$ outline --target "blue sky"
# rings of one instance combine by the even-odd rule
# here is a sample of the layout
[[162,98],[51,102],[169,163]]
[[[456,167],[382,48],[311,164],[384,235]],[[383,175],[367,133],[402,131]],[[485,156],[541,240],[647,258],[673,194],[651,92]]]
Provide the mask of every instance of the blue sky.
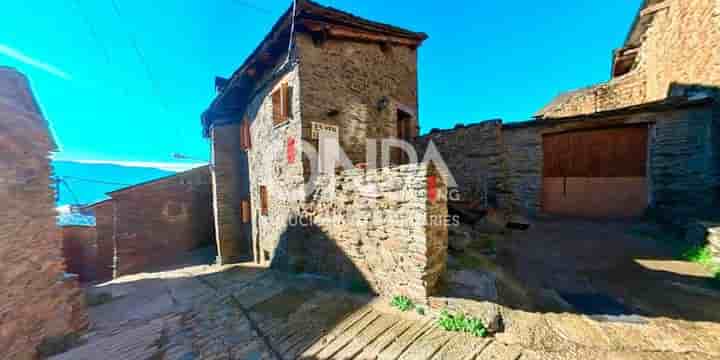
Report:
[[[159,163],[176,162],[169,154],[177,152],[201,159],[209,159],[209,143],[201,137],[200,115],[214,96],[213,81],[215,75],[229,76],[251,52],[290,2],[286,0],[116,0],[121,17],[116,14],[111,0],[41,0],[35,1],[7,1],[0,16],[0,64],[16,67],[29,76],[35,92],[61,146],[60,159]],[[420,117],[422,132],[496,117],[509,121],[525,120],[559,92],[609,79],[611,51],[621,46],[641,0],[559,0],[541,3],[526,1],[465,1],[445,2],[409,0],[325,0],[321,2],[365,17],[428,33],[431,37],[419,51]],[[147,63],[146,69],[132,44],[136,42]]]

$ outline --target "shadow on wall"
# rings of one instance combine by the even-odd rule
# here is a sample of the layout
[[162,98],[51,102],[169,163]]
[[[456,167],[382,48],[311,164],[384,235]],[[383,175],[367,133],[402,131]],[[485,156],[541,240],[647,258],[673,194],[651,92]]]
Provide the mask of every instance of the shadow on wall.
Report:
[[292,222],[294,226],[288,225],[282,234],[273,254],[270,268],[286,272],[295,273],[317,274],[334,280],[342,288],[360,292],[373,293],[370,282],[355,264],[348,254],[336,244],[336,240],[332,238],[318,226],[306,217],[296,217]]

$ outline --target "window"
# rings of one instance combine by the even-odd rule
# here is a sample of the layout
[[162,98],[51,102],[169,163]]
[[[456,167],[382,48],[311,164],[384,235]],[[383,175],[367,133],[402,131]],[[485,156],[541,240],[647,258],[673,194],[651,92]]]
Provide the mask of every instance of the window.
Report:
[[268,197],[267,190],[266,186],[260,186],[260,193],[261,211],[261,215],[266,216],[268,215]]
[[251,138],[250,125],[249,121],[246,117],[241,124],[240,133],[240,145],[243,150],[249,150],[251,147]]
[[[413,120],[412,115],[399,109],[397,111],[396,124],[397,138],[408,142],[412,140],[414,136],[414,132],[412,128],[413,124]],[[409,161],[408,155],[401,149],[396,149],[396,158],[399,164],[407,164]]]
[[242,223],[246,224],[251,222],[251,215],[250,204],[249,200],[242,200],[241,203],[241,213]]
[[280,124],[288,120],[292,117],[292,100],[293,88],[286,83],[283,83],[280,87],[272,93],[272,100],[273,124],[276,125]]

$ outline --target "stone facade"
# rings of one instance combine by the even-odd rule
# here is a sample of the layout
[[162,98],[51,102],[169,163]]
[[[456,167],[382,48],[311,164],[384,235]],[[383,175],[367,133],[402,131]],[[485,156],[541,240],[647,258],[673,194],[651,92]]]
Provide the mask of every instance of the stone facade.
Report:
[[242,222],[241,205],[242,199],[249,199],[249,170],[247,153],[240,149],[240,127],[237,123],[214,127],[212,134],[213,158],[212,184],[213,188],[215,230],[215,239],[218,249],[218,262],[226,264],[249,260],[253,260],[252,241],[252,228],[250,224]]
[[[427,184],[430,170],[423,165],[369,171],[363,176],[358,169],[336,174],[334,169],[323,169],[318,185],[311,180],[322,170],[315,157],[318,146],[317,127],[333,129],[339,145],[354,166],[382,159],[382,151],[377,150],[377,158],[368,160],[367,144],[374,139],[401,137],[410,139],[418,134],[417,48],[427,36],[366,20],[307,1],[299,1],[297,11],[285,13],[256,51],[234,75],[227,88],[223,89],[203,118],[213,139],[215,208],[217,213],[219,260],[224,263],[250,258],[258,263],[326,274],[348,281],[362,281],[376,292],[386,295],[404,293],[423,300],[433,290],[444,267],[447,242],[447,228],[445,223],[431,227],[419,222],[392,229],[389,224],[366,228],[353,223],[327,227],[292,227],[292,222],[301,219],[319,220],[339,213],[417,219],[446,213],[444,192],[434,205],[428,205]],[[367,175],[389,190],[391,197],[415,191],[410,199],[366,199],[348,186]],[[345,202],[328,198],[326,192],[341,186]],[[394,165],[405,162],[400,151],[392,151],[389,157]],[[244,219],[243,202],[250,203],[250,224]],[[444,187],[444,182],[433,175],[433,186]],[[245,133],[248,126],[249,140],[241,140]],[[298,25],[291,33],[289,23]],[[387,248],[395,249],[396,253],[389,255]],[[293,44],[288,53],[287,42]]]
[[96,234],[97,252],[95,270],[95,280],[100,281],[106,281],[113,279],[113,273],[115,253],[115,248],[113,235],[114,223],[114,208],[112,200],[107,200],[90,206],[96,219]]
[[51,171],[48,155],[55,147],[46,123],[35,101],[25,77],[12,69],[0,67],[0,204],[0,310],[0,345],[5,359],[34,359],[37,354],[37,347],[46,341],[81,331],[88,325],[83,293],[79,286],[76,276],[67,274],[62,254],[61,235],[55,223],[55,201],[50,179]]
[[314,122],[339,127],[338,139],[341,147],[353,163],[367,163],[366,149],[368,139],[378,139],[393,138],[398,134],[396,118],[398,109],[406,110],[412,118],[409,137],[413,138],[418,135],[417,50],[406,46],[381,46],[376,43],[329,39],[320,46],[315,46],[310,36],[300,33],[296,39],[299,59],[300,83],[300,102],[302,109],[302,127],[304,140],[317,146],[317,139],[311,138],[311,127]]
[[171,263],[184,253],[203,245],[212,244],[213,233],[211,205],[210,174],[208,167],[200,167],[177,175],[119,190],[109,194],[113,198],[91,207],[96,216],[99,266],[101,269],[98,276],[107,277],[107,267],[113,270],[113,277],[136,273],[153,266]]
[[92,226],[62,226],[63,254],[67,264],[67,271],[78,275],[81,282],[87,282],[96,280],[97,254],[98,249],[96,228]]
[[[533,121],[503,124],[495,120],[446,131],[436,131],[418,139],[420,152],[431,139],[437,147],[464,195],[470,194],[471,199],[482,199],[482,195],[474,197],[477,179],[495,179],[488,188],[489,198],[497,200],[488,204],[517,214],[532,216],[542,212],[543,174],[543,135],[573,130],[584,130],[634,124],[648,124],[648,150],[649,208],[655,209],[664,221],[681,222],[693,217],[717,215],[720,196],[720,165],[718,148],[720,129],[717,106],[710,100],[686,105],[649,105],[644,109],[640,108],[612,111],[554,121]],[[475,160],[472,154],[484,154],[484,160]]]
[[623,49],[616,51],[616,64],[622,54],[632,51],[630,71],[614,78],[606,83],[561,95],[537,114],[545,117],[555,118],[610,110],[664,99],[669,95],[673,86],[678,84],[697,86],[713,89],[720,87],[720,3],[716,0],[666,0],[662,1],[645,1]]
[[279,247],[274,250],[273,263],[290,270],[326,274],[352,284],[370,288],[375,293],[388,296],[404,295],[421,302],[437,290],[440,277],[445,271],[447,252],[447,188],[438,172],[426,163],[370,170],[352,169],[337,174],[324,175],[317,179],[316,186],[305,203],[284,228]]

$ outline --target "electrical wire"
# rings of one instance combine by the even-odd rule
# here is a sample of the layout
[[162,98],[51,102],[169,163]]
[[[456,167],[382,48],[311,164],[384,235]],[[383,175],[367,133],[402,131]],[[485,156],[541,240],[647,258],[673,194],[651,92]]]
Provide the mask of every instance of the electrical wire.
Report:
[[[105,44],[101,39],[97,30],[92,21],[88,15],[83,9],[82,5],[81,0],[74,0],[72,1],[77,9],[78,13],[87,27],[92,41],[95,42],[96,46],[100,49],[100,53],[102,54],[104,61],[109,70],[113,68],[113,63],[112,58],[109,50]],[[130,98],[130,93],[127,87],[121,84],[118,84],[121,88],[126,98]]]
[[101,184],[111,185],[126,186],[131,186],[134,184],[130,184],[114,182],[99,180],[92,179],[82,178],[71,176],[62,176],[61,178],[74,180],[79,181],[96,183]]

